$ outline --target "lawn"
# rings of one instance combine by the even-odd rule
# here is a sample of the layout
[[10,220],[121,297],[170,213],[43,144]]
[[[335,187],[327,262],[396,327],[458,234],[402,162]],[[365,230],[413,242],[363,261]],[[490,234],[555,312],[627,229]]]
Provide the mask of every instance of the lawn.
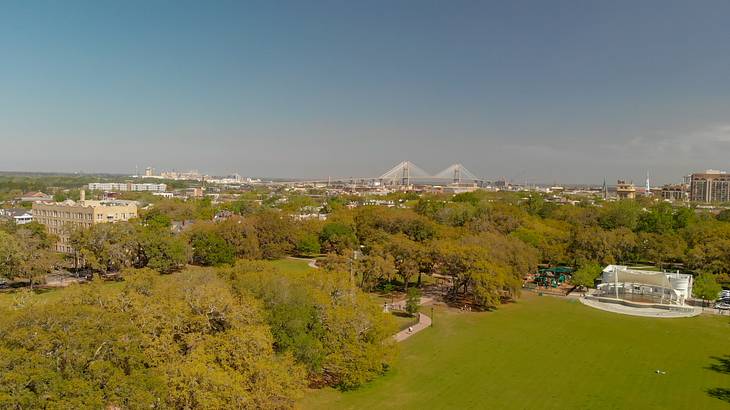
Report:
[[[707,394],[709,389],[730,387],[730,374],[709,370],[710,365],[718,363],[713,357],[730,355],[730,318],[706,316],[682,319],[656,319],[625,316],[597,310],[581,305],[578,301],[528,295],[515,304],[504,306],[492,313],[466,313],[442,309],[436,311],[434,326],[402,343],[399,358],[387,375],[358,390],[343,393],[330,389],[309,392],[301,404],[304,409],[446,409],[461,408],[530,409],[728,409],[730,404]],[[655,374],[658,369],[667,374]]]

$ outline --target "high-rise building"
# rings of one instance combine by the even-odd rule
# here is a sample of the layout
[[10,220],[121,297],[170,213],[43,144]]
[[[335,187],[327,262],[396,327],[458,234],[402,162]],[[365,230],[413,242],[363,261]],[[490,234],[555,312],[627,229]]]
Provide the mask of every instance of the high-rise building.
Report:
[[126,221],[137,216],[137,206],[135,201],[86,201],[82,190],[80,200],[76,202],[71,200],[60,202],[35,202],[32,207],[34,220],[44,225],[47,232],[57,236],[56,251],[68,253],[74,252],[69,242],[70,231],[76,228],[87,228],[94,224]]
[[713,170],[707,170],[703,173],[695,173],[691,175],[690,182],[690,189],[689,196],[691,201],[696,202],[703,202],[707,203],[714,202],[730,202],[730,175],[723,171]]

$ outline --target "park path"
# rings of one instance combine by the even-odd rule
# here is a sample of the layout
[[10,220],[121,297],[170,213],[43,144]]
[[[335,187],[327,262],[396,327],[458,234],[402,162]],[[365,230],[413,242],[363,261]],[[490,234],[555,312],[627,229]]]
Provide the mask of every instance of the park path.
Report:
[[[395,334],[393,337],[396,342],[400,342],[405,340],[417,333],[431,326],[432,320],[429,316],[419,312],[419,319],[418,323],[412,326],[412,331],[409,332],[409,329],[405,329]],[[404,300],[394,303],[390,306],[396,309],[405,310],[406,301]],[[433,299],[428,297],[421,297],[418,305],[425,305],[433,302]]]
[[289,256],[288,259],[304,261],[307,261],[308,266],[312,268],[317,269],[319,268],[316,263],[317,263],[317,259],[311,258],[305,258]]

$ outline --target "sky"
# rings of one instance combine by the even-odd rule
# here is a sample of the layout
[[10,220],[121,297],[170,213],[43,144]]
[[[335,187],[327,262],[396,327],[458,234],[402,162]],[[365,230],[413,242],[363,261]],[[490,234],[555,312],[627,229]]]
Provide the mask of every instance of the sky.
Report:
[[406,159],[433,173],[460,162],[473,173],[487,179],[504,178],[527,183],[609,183],[621,177],[642,184],[648,171],[655,183],[676,182],[692,171],[730,168],[730,4],[727,0],[498,1],[421,0],[315,1],[39,1],[0,1],[0,170],[134,173],[135,166],[177,170],[194,169],[213,175],[320,178],[332,177],[376,177]]

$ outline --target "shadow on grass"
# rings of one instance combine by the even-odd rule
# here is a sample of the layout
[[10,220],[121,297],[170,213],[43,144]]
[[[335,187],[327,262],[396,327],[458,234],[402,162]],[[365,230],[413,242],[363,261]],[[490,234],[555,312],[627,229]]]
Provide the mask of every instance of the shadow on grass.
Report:
[[716,362],[712,363],[708,368],[710,370],[721,373],[726,374],[730,374],[730,355],[726,355],[722,357],[715,356],[710,358]]
[[[708,366],[708,369],[716,372],[726,374],[730,374],[730,355],[726,355],[722,357],[711,357],[715,362]],[[712,397],[730,403],[730,388],[722,388],[718,387],[707,390],[707,394]]]
[[707,391],[708,395],[714,398],[730,403],[730,389],[726,388],[714,388]]

